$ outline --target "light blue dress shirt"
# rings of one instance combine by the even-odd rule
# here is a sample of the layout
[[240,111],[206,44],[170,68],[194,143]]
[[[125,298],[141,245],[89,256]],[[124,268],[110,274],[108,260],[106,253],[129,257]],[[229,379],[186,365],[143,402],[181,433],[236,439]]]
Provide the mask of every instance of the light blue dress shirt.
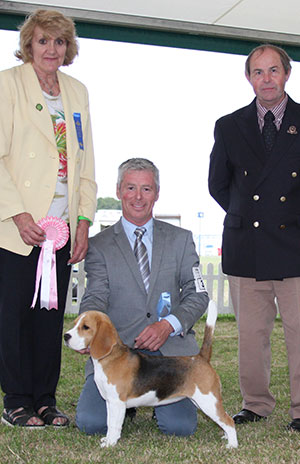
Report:
[[[146,230],[142,238],[142,240],[146,247],[148,255],[150,271],[151,271],[152,254],[153,236],[153,217],[147,223],[143,225]],[[134,246],[136,238],[134,232],[137,227],[136,225],[131,223],[122,216],[121,221],[125,232],[131,246],[132,250],[134,250]],[[182,327],[179,321],[176,316],[170,314],[167,316],[160,319],[166,319],[170,323],[174,330],[170,335],[171,336],[180,335],[182,332]]]

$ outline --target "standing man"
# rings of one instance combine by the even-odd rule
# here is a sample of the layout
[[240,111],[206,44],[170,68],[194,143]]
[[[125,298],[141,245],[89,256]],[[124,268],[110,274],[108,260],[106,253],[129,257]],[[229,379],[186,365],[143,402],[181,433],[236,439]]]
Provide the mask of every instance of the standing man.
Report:
[[240,386],[243,399],[243,409],[233,417],[237,424],[256,421],[271,414],[275,406],[275,400],[269,389],[271,356],[270,337],[277,311],[275,303],[276,297],[284,329],[288,358],[291,401],[290,413],[292,420],[288,427],[300,432],[300,105],[294,102],[284,91],[291,72],[290,59],[284,50],[272,45],[262,45],[252,51],[246,60],[246,76],[257,96],[251,104],[217,121],[215,128],[215,142],[211,155],[209,178],[210,193],[227,213],[224,221],[222,266],[224,273],[228,274],[231,294],[239,331],[239,366]]
[[[208,304],[208,295],[204,287],[199,267],[199,258],[195,250],[191,232],[164,222],[153,219],[153,207],[159,196],[159,171],[151,161],[141,158],[132,158],[121,164],[118,177],[117,194],[122,203],[122,217],[119,222],[90,239],[88,252],[85,262],[85,269],[87,273],[87,288],[81,303],[80,312],[96,309],[107,313],[116,327],[123,342],[129,346],[151,355],[162,356],[196,355],[199,351],[192,328],[205,311]],[[78,402],[76,420],[78,427],[89,434],[106,434],[107,427],[106,404],[95,385],[91,360],[88,361],[86,372],[86,382]],[[155,408],[155,416],[160,430],[166,434],[187,435],[193,434],[197,426],[197,409],[188,398],[179,402]]]

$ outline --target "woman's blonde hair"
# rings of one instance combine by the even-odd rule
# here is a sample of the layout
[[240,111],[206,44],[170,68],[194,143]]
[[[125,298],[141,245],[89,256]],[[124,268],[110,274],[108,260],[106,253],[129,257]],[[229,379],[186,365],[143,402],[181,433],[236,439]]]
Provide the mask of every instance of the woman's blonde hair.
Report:
[[76,55],[78,55],[78,45],[75,26],[73,20],[65,16],[61,13],[55,10],[48,10],[38,9],[27,17],[24,23],[19,27],[20,33],[19,50],[15,51],[15,56],[25,63],[34,61],[33,60],[31,45],[35,27],[38,26],[45,32],[45,35],[58,35],[67,42],[67,46],[65,58],[63,65],[64,66],[70,65],[73,61]]

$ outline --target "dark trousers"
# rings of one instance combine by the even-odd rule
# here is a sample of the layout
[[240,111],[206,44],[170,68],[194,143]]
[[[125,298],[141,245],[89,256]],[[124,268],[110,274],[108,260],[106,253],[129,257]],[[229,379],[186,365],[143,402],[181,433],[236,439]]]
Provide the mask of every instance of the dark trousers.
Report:
[[4,395],[4,408],[15,408],[23,406],[33,406],[36,410],[45,405],[56,405],[55,394],[60,372],[63,319],[71,267],[66,265],[70,255],[70,241],[61,249],[56,252],[58,298],[58,310],[41,308],[39,297],[34,308],[31,307],[35,286],[36,271],[40,248],[34,248],[29,256],[22,256],[0,248],[0,382]]

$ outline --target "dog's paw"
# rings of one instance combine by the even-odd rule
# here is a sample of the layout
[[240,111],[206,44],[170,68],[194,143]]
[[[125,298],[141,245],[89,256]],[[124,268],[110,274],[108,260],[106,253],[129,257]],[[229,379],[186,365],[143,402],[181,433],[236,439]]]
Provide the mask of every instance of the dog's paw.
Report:
[[111,446],[115,446],[117,442],[117,440],[110,440],[110,439],[106,437],[102,437],[104,438],[101,438],[100,443],[101,448],[109,447]]
[[236,435],[230,436],[230,437],[225,434],[222,438],[228,440],[228,443],[226,444],[226,448],[229,449],[237,448],[238,447],[238,443]]
[[235,443],[227,443],[226,446],[227,449],[233,449],[238,447],[238,443],[237,442]]
[[224,439],[228,441],[227,445],[226,443],[226,448],[229,449],[237,448],[238,446],[238,442],[236,432],[233,428],[233,430],[226,433],[222,436],[222,439]]

